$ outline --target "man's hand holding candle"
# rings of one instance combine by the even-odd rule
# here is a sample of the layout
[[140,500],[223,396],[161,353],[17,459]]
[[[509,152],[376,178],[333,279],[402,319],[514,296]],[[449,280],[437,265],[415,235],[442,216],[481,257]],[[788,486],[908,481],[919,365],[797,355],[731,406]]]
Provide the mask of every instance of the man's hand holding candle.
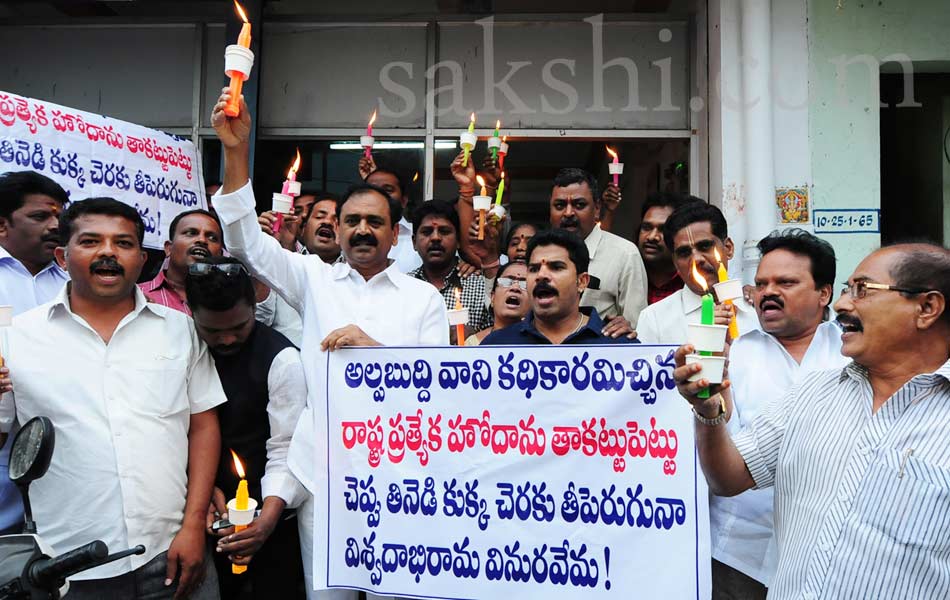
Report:
[[10,373],[8,367],[0,367],[0,394],[8,393],[13,391],[12,381],[10,377]]
[[270,496],[265,498],[260,514],[246,528],[239,532],[228,531],[216,545],[216,552],[227,554],[230,561],[237,565],[247,565],[251,562],[253,555],[257,553],[273,532],[279,522],[282,513],[285,507],[285,502],[278,497]]
[[258,222],[263,232],[272,237],[276,238],[283,248],[290,250],[295,250],[296,239],[300,217],[292,214],[284,215],[281,226],[275,234],[274,230],[274,226],[277,221],[277,214],[273,211],[267,211],[258,216]]
[[450,170],[459,187],[460,197],[464,200],[466,200],[470,205],[475,192],[476,180],[476,171],[473,162],[469,161],[463,164],[464,153],[459,153],[450,166]]
[[249,141],[252,124],[250,115],[242,95],[240,99],[240,111],[237,117],[229,117],[224,113],[224,109],[231,97],[228,88],[223,88],[220,96],[212,111],[211,124],[223,145],[228,148],[235,148],[243,144],[247,144]]
[[[686,355],[695,353],[695,348],[690,344],[684,344],[678,348],[674,354],[675,367],[673,374],[679,393],[690,403],[701,417],[708,419],[714,419],[719,416],[720,408],[720,394],[725,403],[727,414],[731,414],[732,410],[731,392],[729,390],[731,384],[728,378],[728,360],[724,368],[722,384],[711,384],[708,379],[701,378],[695,381],[689,381],[689,378],[702,370],[702,365],[696,363],[686,364]],[[701,397],[700,393],[706,390],[710,391],[708,397]]]
[[364,180],[378,168],[372,156],[362,155],[358,163],[358,170],[361,180]]

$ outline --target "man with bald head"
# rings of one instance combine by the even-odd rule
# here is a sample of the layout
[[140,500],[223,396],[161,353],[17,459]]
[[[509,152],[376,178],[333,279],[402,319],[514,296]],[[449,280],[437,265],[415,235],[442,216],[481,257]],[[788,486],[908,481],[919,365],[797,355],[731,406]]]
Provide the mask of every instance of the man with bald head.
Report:
[[[950,444],[950,313],[946,304],[950,293],[950,250],[931,244],[905,244],[883,248],[866,257],[851,275],[834,307],[841,329],[842,354],[852,360],[845,368],[813,372],[768,404],[749,426],[730,437],[726,425],[732,400],[728,383],[710,386],[707,380],[687,381],[702,368],[684,364],[685,355],[693,350],[688,344],[677,350],[675,377],[681,394],[693,405],[698,453],[712,493],[729,497],[749,489],[774,487],[775,538],[778,545],[778,568],[769,588],[769,598],[950,598]],[[711,387],[711,399],[698,398],[698,390]]]

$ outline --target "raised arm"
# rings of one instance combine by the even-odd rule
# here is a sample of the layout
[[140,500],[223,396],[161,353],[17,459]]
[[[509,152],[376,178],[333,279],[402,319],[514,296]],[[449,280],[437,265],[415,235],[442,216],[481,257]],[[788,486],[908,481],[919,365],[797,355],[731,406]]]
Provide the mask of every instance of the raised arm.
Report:
[[277,240],[262,232],[255,212],[256,204],[249,178],[249,135],[251,128],[251,119],[242,97],[239,116],[233,118],[227,117],[223,110],[230,97],[226,87],[213,109],[212,124],[222,144],[224,159],[224,181],[222,187],[213,199],[213,204],[223,224],[225,242],[230,253],[241,261],[259,278],[297,310],[302,313],[306,288],[307,264],[317,264],[306,257],[283,249]]

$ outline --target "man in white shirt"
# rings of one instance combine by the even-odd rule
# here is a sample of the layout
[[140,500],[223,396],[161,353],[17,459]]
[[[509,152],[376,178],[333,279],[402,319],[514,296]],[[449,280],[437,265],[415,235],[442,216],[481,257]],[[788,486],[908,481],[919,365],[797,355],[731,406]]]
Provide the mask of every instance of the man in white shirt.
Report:
[[[329,265],[319,260],[284,251],[277,242],[261,231],[254,213],[255,203],[248,172],[249,133],[252,121],[242,100],[239,117],[229,118],[222,111],[230,96],[225,87],[212,115],[212,123],[224,149],[225,183],[213,202],[225,226],[225,238],[230,252],[246,264],[254,276],[264,281],[303,316],[303,339],[301,353],[308,390],[308,405],[301,417],[291,443],[288,460],[292,473],[313,493],[315,468],[314,409],[318,401],[317,391],[325,388],[325,362],[319,352],[349,346],[401,345],[412,346],[446,345],[448,341],[447,312],[442,298],[431,284],[407,276],[387,257],[398,233],[401,206],[382,189],[366,184],[353,187],[342,200],[338,209],[338,238],[347,262]],[[305,571],[310,598],[355,598],[356,591],[325,591],[314,595],[313,588],[324,584],[312,580],[313,550],[313,522],[315,509],[311,496],[298,514]]]
[[0,423],[6,431],[15,417],[22,422],[40,414],[50,418],[56,430],[56,446],[48,473],[31,486],[31,500],[40,535],[61,553],[100,538],[113,552],[144,543],[146,554],[133,556],[73,575],[70,599],[157,598],[218,598],[216,579],[205,561],[205,520],[220,449],[218,422],[214,407],[226,400],[206,346],[198,339],[187,315],[147,301],[135,283],[145,262],[143,222],[134,208],[107,197],[74,202],[62,215],[58,229],[65,245],[56,249],[56,260],[68,270],[72,280],[54,300],[16,317],[3,344],[15,391],[0,400]]
[[581,307],[594,307],[606,324],[604,334],[612,334],[618,329],[626,329],[627,323],[615,322],[616,316],[624,317],[634,329],[638,329],[638,320],[642,311],[647,305],[647,274],[638,249],[635,244],[601,228],[598,222],[601,205],[597,181],[593,175],[581,169],[569,168],[560,170],[555,178],[551,194],[549,217],[551,227],[571,231],[586,242],[590,257],[590,282],[581,299]]
[[[727,221],[718,208],[703,201],[695,201],[677,208],[669,217],[664,226],[664,237],[667,247],[671,249],[676,270],[685,285],[681,290],[648,307],[642,311],[637,328],[638,339],[645,344],[682,344],[687,341],[688,323],[701,323],[701,298],[705,291],[701,283],[695,280],[691,270],[694,264],[710,292],[718,281],[717,271],[719,266],[718,253],[723,265],[726,269],[734,252],[733,242],[728,236]],[[716,324],[727,324],[731,315],[735,314],[740,335],[760,326],[753,307],[743,298],[733,300],[733,309],[717,302],[716,311]]]
[[[53,252],[59,242],[58,229],[58,217],[68,200],[66,192],[53,180],[31,170],[0,174],[0,305],[11,306],[13,315],[17,315],[52,299],[60,290],[68,279],[66,272],[55,263]],[[22,526],[22,503],[19,492],[7,476],[11,437],[0,451],[0,534],[19,532]]]
[[[292,435],[306,402],[306,387],[299,352],[285,336],[255,319],[255,287],[251,277],[239,260],[229,257],[213,257],[191,264],[184,283],[196,330],[200,338],[208,345],[228,401],[218,409],[221,432],[221,454],[208,522],[227,514],[226,500],[234,495],[239,479],[229,451],[235,452],[242,461],[251,498],[256,500],[261,511],[248,528],[236,534],[232,528],[211,532],[230,541],[218,541],[215,560],[222,598],[237,598],[245,584],[250,588],[250,597],[265,600],[272,598],[293,598],[303,579],[297,523],[293,509],[303,500],[304,489],[289,471],[286,458]],[[232,564],[245,565],[253,558],[253,568],[244,574],[232,574]]]
[[413,239],[413,232],[411,223],[409,219],[409,189],[411,182],[406,173],[395,166],[381,160],[379,165],[372,157],[364,157],[359,160],[359,168],[360,176],[364,182],[381,188],[402,206],[402,216],[398,221],[398,235],[389,252],[389,258],[393,259],[401,272],[408,273],[422,265],[422,259],[415,250]]
[[[830,244],[799,228],[773,232],[758,243],[761,258],[755,278],[755,307],[762,329],[747,331],[732,344],[729,353],[734,413],[727,426],[731,434],[751,424],[767,404],[780,397],[807,374],[824,369],[844,367],[848,361],[841,353],[841,331],[836,322],[827,319],[835,280],[835,253]],[[777,564],[776,546],[772,538],[773,493],[771,489],[750,490],[734,497],[712,496],[710,501],[711,544],[713,560],[713,598],[764,598]]]

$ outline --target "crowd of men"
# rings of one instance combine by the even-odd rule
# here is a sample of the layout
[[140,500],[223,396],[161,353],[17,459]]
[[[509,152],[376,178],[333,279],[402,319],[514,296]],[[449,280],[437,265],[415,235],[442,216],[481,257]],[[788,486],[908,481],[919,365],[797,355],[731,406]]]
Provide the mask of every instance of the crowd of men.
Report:
[[[476,166],[458,156],[450,169],[460,189],[457,200],[424,202],[409,215],[406,174],[366,157],[359,164],[361,182],[341,197],[321,191],[301,195],[279,228],[272,213],[257,214],[248,165],[251,118],[244,104],[236,118],[225,117],[226,90],[214,108],[212,123],[223,146],[224,178],[208,210],[187,210],[171,222],[159,273],[138,285],[146,260],[143,224],[136,210],[111,198],[92,198],[70,203],[58,184],[33,171],[0,174],[0,305],[12,305],[17,318],[0,340],[6,367],[0,370],[0,423],[6,431],[36,415],[50,416],[57,431],[51,469],[30,491],[39,533],[60,552],[99,538],[115,550],[143,543],[147,551],[82,573],[74,578],[69,598],[355,598],[357,592],[313,590],[315,443],[312,412],[322,380],[320,353],[350,346],[479,344],[669,344],[678,346],[674,378],[694,412],[698,455],[710,486],[713,598],[950,597],[950,309],[950,251],[936,244],[919,243],[888,246],[865,257],[835,298],[836,261],[832,245],[801,229],[777,230],[759,242],[760,258],[750,298],[716,303],[715,322],[736,322],[741,335],[728,341],[729,379],[720,385],[689,380],[701,367],[686,364],[688,323],[699,323],[703,296],[735,254],[722,211],[696,197],[658,192],[644,201],[636,244],[608,231],[621,194],[613,184],[601,194],[595,177],[581,169],[563,168],[552,183],[549,224],[491,222],[481,241],[473,202]],[[226,494],[237,486],[230,450],[241,456],[260,514],[245,531],[227,524]],[[4,476],[0,484],[0,531],[19,532],[23,520],[18,495]],[[470,316],[465,340],[451,338],[446,314],[460,301]],[[502,175],[489,157],[478,172],[494,187]],[[232,575],[231,565],[255,565],[244,575]],[[9,443],[0,458],[5,472]]]

